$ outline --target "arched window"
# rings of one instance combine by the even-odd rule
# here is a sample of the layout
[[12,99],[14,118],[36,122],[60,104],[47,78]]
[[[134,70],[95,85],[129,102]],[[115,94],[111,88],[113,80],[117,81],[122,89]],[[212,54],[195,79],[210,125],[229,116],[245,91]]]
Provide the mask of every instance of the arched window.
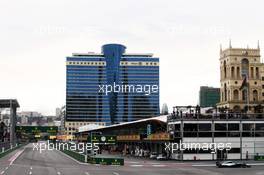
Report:
[[260,68],[256,67],[256,78],[259,78],[259,69]]
[[251,67],[250,70],[250,77],[253,78],[254,78],[254,67]]
[[239,100],[239,91],[237,89],[233,91],[233,99],[235,100]]
[[241,71],[242,77],[248,76],[249,74],[249,63],[248,59],[244,58],[244,60],[243,58],[241,62],[242,66],[242,70]]
[[255,90],[253,92],[253,101],[258,101],[258,92],[259,91]]
[[232,66],[231,69],[231,78],[234,78],[235,77],[234,73],[235,75],[235,67]]
[[224,61],[224,78],[227,78],[227,74],[226,76],[227,73],[227,70],[226,61]]
[[237,67],[237,73],[236,74],[237,78],[240,78],[240,67]]

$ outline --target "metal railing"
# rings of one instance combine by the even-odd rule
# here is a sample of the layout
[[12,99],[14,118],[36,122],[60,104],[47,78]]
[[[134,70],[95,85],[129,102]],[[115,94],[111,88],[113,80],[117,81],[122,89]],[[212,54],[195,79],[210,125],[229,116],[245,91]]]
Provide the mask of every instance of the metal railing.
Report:
[[240,113],[225,113],[203,114],[187,113],[173,114],[175,113],[168,115],[168,121],[181,120],[264,120],[264,113],[256,113],[252,114]]
[[0,142],[0,153],[2,151],[3,153],[3,150],[6,150],[11,148],[12,146],[13,145],[9,142]]

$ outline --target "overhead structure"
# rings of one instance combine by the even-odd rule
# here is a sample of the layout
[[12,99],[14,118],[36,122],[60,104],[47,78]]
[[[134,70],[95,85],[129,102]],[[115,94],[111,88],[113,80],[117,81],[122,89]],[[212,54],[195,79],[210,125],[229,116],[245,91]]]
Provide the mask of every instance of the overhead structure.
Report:
[[10,142],[13,146],[16,142],[15,131],[16,122],[17,122],[16,118],[16,114],[17,108],[21,107],[20,106],[17,100],[15,99],[0,99],[0,108],[9,108],[10,110]]

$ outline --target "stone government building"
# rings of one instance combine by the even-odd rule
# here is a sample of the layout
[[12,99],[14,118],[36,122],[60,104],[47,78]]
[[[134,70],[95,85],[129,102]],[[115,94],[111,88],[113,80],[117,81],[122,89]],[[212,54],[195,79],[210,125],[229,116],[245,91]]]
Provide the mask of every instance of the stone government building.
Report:
[[[222,46],[220,49],[220,80],[221,84],[220,93],[220,103],[218,103],[218,107],[225,107],[229,109],[234,112],[246,111],[248,105],[250,111],[255,112],[263,112],[261,108],[257,109],[260,111],[256,111],[256,106],[260,106],[264,101],[264,65],[261,61],[259,42],[257,48],[232,48],[230,41],[229,48],[222,50]],[[246,88],[241,88],[243,81],[246,81],[247,85]],[[246,92],[249,90],[249,93]]]

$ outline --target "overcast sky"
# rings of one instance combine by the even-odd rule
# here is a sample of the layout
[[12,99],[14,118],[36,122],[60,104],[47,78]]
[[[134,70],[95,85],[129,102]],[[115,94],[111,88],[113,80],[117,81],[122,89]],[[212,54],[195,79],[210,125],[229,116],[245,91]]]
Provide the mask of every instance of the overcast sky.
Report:
[[65,70],[65,57],[74,52],[86,52],[91,51],[100,52],[102,44],[111,43],[119,43],[127,46],[127,52],[138,53],[151,53],[160,58],[160,104],[167,103],[170,110],[173,105],[182,105],[197,104],[199,87],[204,85],[220,87],[219,64],[219,46],[221,42],[224,48],[228,47],[229,38],[231,38],[233,47],[257,47],[257,39],[261,43],[261,54],[264,48],[264,18],[263,12],[264,2],[257,0],[246,1],[226,0],[217,1],[207,0],[120,0],[9,0],[0,0],[0,73],[1,79],[0,98],[17,98],[21,106],[20,110],[26,110],[39,111],[46,115],[55,114],[55,108],[65,104],[66,75]]

